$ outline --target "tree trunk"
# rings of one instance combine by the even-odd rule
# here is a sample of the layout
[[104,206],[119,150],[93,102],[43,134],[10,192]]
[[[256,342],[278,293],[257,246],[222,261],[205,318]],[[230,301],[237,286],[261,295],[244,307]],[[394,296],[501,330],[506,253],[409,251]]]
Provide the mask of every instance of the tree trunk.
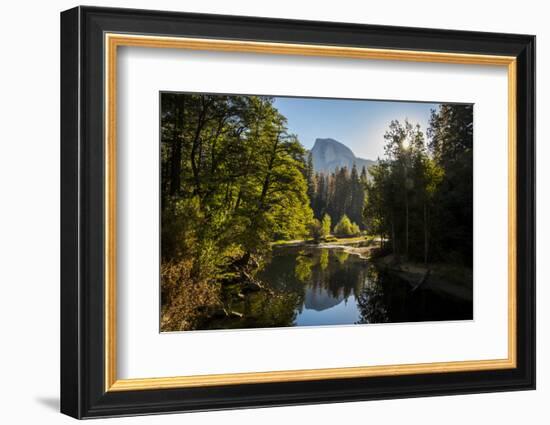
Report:
[[266,175],[262,186],[262,190],[259,201],[258,210],[261,211],[264,209],[266,196],[271,183],[271,176],[273,169],[274,164],[277,154],[277,149],[279,144],[280,132],[276,137],[274,141],[273,150],[272,154],[269,160],[268,166],[266,171]]
[[424,220],[424,264],[427,264],[428,258],[428,237],[427,216],[427,209],[426,202],[424,202],[423,210]]
[[179,191],[181,184],[181,169],[182,151],[183,125],[183,121],[182,116],[184,112],[184,100],[182,100],[181,109],[180,105],[176,105],[174,121],[174,132],[171,149],[170,180],[170,186],[169,188],[171,197]]
[[190,156],[191,162],[191,166],[193,175],[194,187],[195,185],[194,192],[195,195],[201,195],[200,168],[200,163],[201,159],[200,154],[197,162],[197,151],[201,144],[200,135],[206,120],[206,116],[208,107],[208,104],[204,102],[204,97],[202,100],[202,108],[198,118],[197,126],[195,132],[192,142],[191,152]]
[[392,233],[392,249],[393,255],[396,255],[396,248],[395,231],[394,220],[392,219],[391,229]]
[[408,258],[409,248],[409,207],[408,196],[407,194],[405,198],[406,206],[406,213],[405,234],[405,240],[406,238],[405,245],[405,257]]

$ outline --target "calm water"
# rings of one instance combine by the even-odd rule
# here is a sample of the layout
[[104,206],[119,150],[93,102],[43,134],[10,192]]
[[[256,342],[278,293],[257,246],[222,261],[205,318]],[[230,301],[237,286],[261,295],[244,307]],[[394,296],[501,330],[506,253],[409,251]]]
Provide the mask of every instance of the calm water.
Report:
[[430,289],[428,284],[414,290],[411,284],[393,274],[382,272],[372,263],[355,255],[348,254],[339,248],[298,247],[283,247],[275,249],[271,260],[257,276],[270,291],[242,293],[238,287],[227,288],[224,297],[227,310],[233,312],[232,316],[208,321],[204,329],[331,325],[338,325],[472,319],[472,302]]

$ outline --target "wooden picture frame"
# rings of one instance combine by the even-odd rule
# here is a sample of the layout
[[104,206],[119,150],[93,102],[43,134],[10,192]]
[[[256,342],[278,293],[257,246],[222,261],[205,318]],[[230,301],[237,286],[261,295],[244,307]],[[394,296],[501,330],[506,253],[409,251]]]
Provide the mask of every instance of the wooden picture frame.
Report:
[[[530,389],[535,385],[535,36],[394,27],[121,9],[78,7],[61,13],[61,259],[61,412],[77,418],[315,403]],[[118,379],[116,369],[116,131],[117,49],[121,46],[145,46],[155,48],[187,49],[440,63],[481,64],[508,67],[509,166],[508,171],[508,261],[508,357],[504,359],[378,366],[136,379]]]

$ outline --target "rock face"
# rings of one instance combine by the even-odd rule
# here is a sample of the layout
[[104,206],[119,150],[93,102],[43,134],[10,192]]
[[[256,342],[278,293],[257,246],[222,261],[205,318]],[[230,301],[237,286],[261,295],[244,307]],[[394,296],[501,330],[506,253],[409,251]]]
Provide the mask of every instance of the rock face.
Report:
[[311,151],[312,155],[313,164],[315,172],[323,172],[327,173],[332,172],[337,168],[347,167],[350,170],[355,162],[355,164],[359,173],[364,165],[367,169],[368,167],[375,164],[377,162],[367,159],[357,158],[349,148],[343,144],[331,138],[317,138]]
[[344,299],[343,295],[339,295],[337,298],[328,293],[327,289],[321,289],[317,288],[315,289],[308,289],[305,294],[304,302],[304,306],[307,310],[322,311],[329,309],[341,303]]

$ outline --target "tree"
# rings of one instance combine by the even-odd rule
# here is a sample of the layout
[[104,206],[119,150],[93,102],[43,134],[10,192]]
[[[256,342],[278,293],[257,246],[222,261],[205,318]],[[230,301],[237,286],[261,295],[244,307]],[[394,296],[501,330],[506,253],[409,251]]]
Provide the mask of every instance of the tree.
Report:
[[[396,236],[396,230],[399,234],[401,225],[404,227],[403,235],[404,254],[407,258],[409,254],[410,231],[409,233],[411,200],[415,187],[415,183],[412,176],[415,157],[424,149],[424,137],[419,125],[414,126],[406,119],[403,126],[399,121],[393,120],[390,124],[388,131],[384,135],[386,142],[385,151],[386,157],[390,163],[394,192],[397,202],[392,203],[392,223],[393,229],[392,233]],[[396,217],[399,213],[403,214],[403,220]]]
[[422,201],[423,224],[424,250],[424,263],[427,264],[429,252],[430,228],[430,211],[434,210],[435,208],[434,200],[444,176],[443,169],[437,165],[435,161],[427,156],[423,156],[420,160],[422,161],[419,167],[420,173],[419,178],[421,182],[421,191],[419,195]]
[[345,214],[362,228],[363,226],[363,218],[362,213],[364,205],[365,195],[365,184],[367,180],[367,173],[364,166],[360,176],[354,164],[350,172],[346,167],[338,168],[332,173],[328,174],[321,172],[315,174],[314,179],[315,184],[313,193],[310,193],[311,206],[315,217],[320,220],[327,213],[334,222]]
[[315,217],[319,218],[323,217],[327,210],[328,190],[328,177],[326,177],[324,173],[317,173],[315,178],[316,186],[314,194],[312,195],[314,199],[314,206],[313,208]]
[[368,232],[380,235],[382,246],[387,239],[394,255],[428,262],[432,259],[471,264],[472,246],[472,117],[470,105],[441,105],[438,111],[432,111],[427,143],[418,125],[413,125],[407,121],[403,123],[392,121],[385,135],[385,156],[369,169],[370,178],[365,183],[365,205],[363,209],[363,217]]
[[319,241],[323,236],[324,238],[323,229],[321,223],[318,219],[314,218],[310,224],[310,235],[315,241]]
[[307,155],[307,160],[306,165],[304,169],[304,175],[306,179],[307,185],[307,193],[311,208],[313,208],[315,203],[315,198],[316,184],[314,171],[312,154],[310,150]]
[[305,159],[305,150],[296,137],[287,131],[286,120],[273,105],[273,99],[265,96],[231,96],[163,93],[161,97],[161,173],[162,237],[161,255],[164,262],[189,260],[191,279],[213,278],[238,260],[244,268],[255,264],[267,253],[273,240],[300,238],[307,235],[313,216],[308,197],[308,180],[312,172]]
[[344,214],[336,225],[334,229],[334,233],[339,236],[351,236],[356,235],[360,233],[360,229],[356,223],[352,223],[348,216]]
[[363,186],[367,184],[368,180],[366,167],[364,166],[363,165],[360,176],[360,181]]
[[321,227],[322,225],[322,230],[321,230],[323,238],[324,237],[329,236],[331,232],[331,219],[329,215],[325,213],[323,217]]
[[462,261],[466,264],[471,265],[473,260],[473,105],[443,104],[438,109],[432,111],[429,128],[427,133],[430,138],[429,148],[435,164],[440,168],[444,176],[438,189],[433,195],[433,203],[435,207],[432,219],[434,229],[432,243],[435,249],[441,256],[450,258],[454,261]]
[[351,199],[350,205],[348,213],[351,220],[356,223],[362,223],[363,221],[362,213],[364,205],[365,194],[364,190],[364,186],[361,182],[356,166],[354,164],[351,171],[349,185],[350,185]]

